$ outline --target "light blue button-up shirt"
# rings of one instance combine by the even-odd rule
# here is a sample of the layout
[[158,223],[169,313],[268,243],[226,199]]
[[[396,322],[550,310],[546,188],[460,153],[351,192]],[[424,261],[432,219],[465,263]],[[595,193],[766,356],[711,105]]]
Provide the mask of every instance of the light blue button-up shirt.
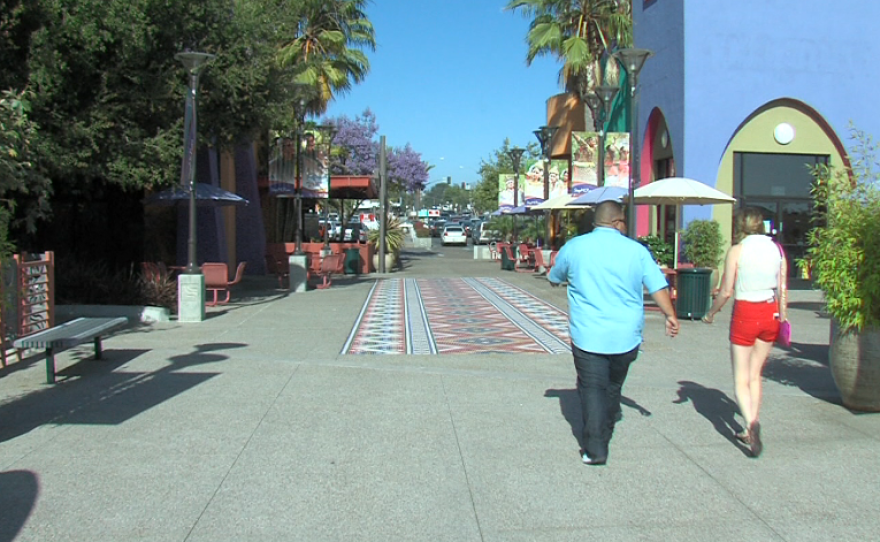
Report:
[[558,254],[548,278],[552,283],[568,282],[567,294],[569,309],[570,333],[573,344],[584,351],[601,354],[618,354],[630,351],[641,343],[644,320],[644,288],[653,293],[668,286],[665,276],[645,246],[608,227],[597,227],[592,232],[567,241]]

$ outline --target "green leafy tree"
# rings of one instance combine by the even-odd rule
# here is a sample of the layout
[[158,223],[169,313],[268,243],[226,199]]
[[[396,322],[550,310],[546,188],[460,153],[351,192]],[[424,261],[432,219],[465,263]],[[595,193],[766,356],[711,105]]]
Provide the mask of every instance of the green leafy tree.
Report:
[[27,231],[33,231],[36,226],[36,221],[48,212],[48,198],[51,192],[51,184],[49,180],[38,167],[36,144],[37,125],[28,118],[30,92],[20,92],[4,91],[0,100],[0,251],[9,251],[12,247],[7,243],[9,226],[13,216],[17,216],[20,227]]
[[[520,11],[527,17],[532,18],[526,40],[528,47],[526,60],[529,65],[539,56],[550,56],[562,62],[559,79],[565,90],[583,96],[590,92],[603,82],[602,58],[605,53],[617,47],[629,47],[632,42],[632,21],[631,0],[510,0],[505,9],[509,11]],[[608,62],[609,73],[603,75],[611,84],[617,80],[617,64]],[[592,119],[599,113],[585,107],[586,126],[593,126]]]

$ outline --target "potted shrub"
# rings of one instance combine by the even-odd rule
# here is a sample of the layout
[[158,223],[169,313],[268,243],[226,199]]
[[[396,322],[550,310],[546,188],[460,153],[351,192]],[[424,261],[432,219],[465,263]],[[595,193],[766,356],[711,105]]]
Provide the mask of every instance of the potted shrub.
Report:
[[[385,267],[386,271],[390,270],[394,265],[404,244],[405,236],[405,232],[398,218],[389,218],[386,223],[384,243],[386,252],[385,259]],[[375,252],[373,258],[373,262],[374,268],[378,270],[379,246],[381,231],[380,227],[375,227],[367,231],[367,242],[375,247]]]
[[720,226],[715,220],[692,220],[688,225],[682,235],[685,257],[697,268],[709,268],[717,270],[723,251],[723,241],[720,230]]
[[812,191],[817,210],[814,216],[814,226],[808,235],[807,259],[810,263],[814,284],[824,293],[826,309],[831,318],[831,330],[829,360],[834,380],[845,406],[853,410],[880,412],[880,250],[880,191],[877,187],[880,177],[874,168],[876,148],[862,132],[853,131],[854,146],[851,152],[852,166],[847,170],[820,165],[813,169],[814,183]]
[[638,238],[638,241],[645,245],[653,255],[658,264],[662,267],[673,267],[674,254],[673,245],[656,235],[646,235]]
[[718,266],[723,250],[720,226],[715,220],[692,220],[682,234],[685,256],[693,265],[695,269],[677,269],[677,288],[676,311],[680,318],[699,319],[708,312],[713,292],[717,287],[720,277]]

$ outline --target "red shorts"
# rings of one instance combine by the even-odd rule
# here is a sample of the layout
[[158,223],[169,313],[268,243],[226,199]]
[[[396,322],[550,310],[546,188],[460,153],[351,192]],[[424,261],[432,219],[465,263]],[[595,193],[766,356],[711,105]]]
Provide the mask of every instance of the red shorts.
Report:
[[771,343],[776,340],[779,330],[780,323],[778,319],[778,305],[775,299],[764,302],[753,302],[738,300],[734,302],[730,328],[730,343],[747,347],[754,345],[756,339]]

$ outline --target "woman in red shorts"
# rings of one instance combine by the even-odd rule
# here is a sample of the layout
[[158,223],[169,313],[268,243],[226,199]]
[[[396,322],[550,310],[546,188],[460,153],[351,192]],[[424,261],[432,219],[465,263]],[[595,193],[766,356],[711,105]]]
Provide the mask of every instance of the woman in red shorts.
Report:
[[762,370],[779,330],[780,322],[787,318],[787,301],[778,295],[780,280],[787,273],[786,262],[781,247],[765,234],[763,215],[759,208],[747,207],[737,212],[734,226],[736,243],[727,252],[720,292],[702,321],[710,323],[732,295],[734,300],[730,329],[731,356],[736,400],[747,429],[735,436],[749,446],[753,457],[759,457],[763,448],[760,432],[759,413],[762,389]]

